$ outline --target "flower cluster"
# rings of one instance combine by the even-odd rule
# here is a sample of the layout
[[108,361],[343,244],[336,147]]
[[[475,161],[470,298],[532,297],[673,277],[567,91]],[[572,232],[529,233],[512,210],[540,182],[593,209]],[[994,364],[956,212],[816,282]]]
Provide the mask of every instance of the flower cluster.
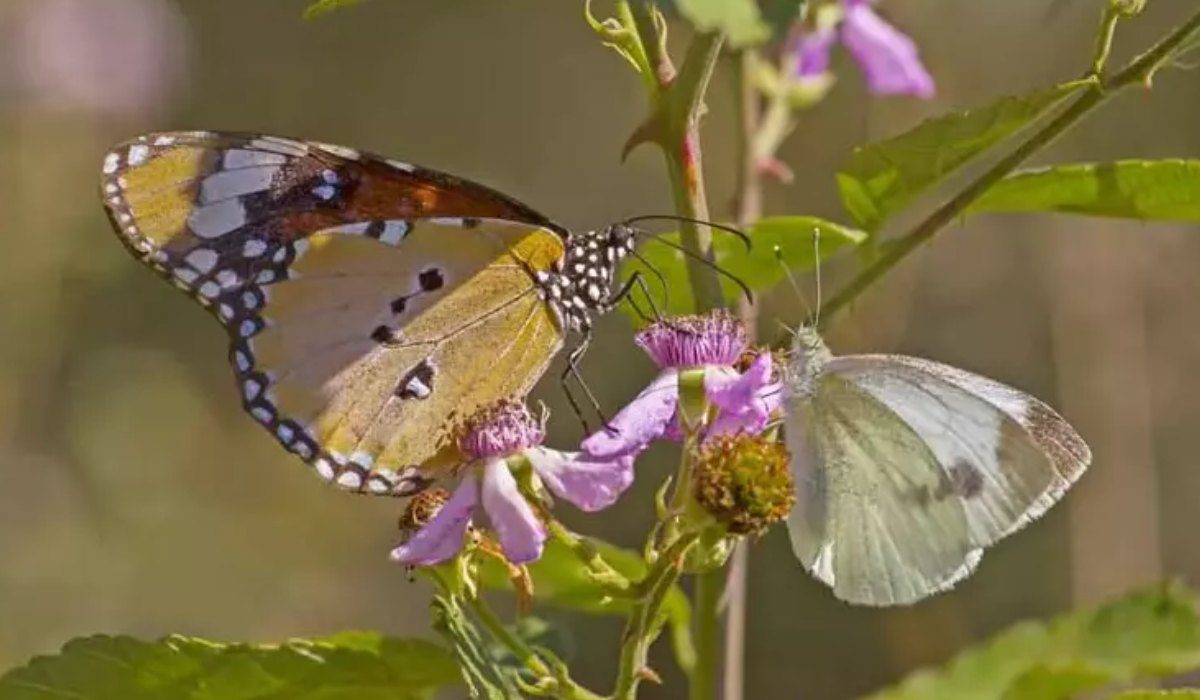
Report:
[[540,558],[547,531],[518,485],[512,470],[528,463],[537,482],[557,496],[588,512],[608,507],[633,482],[632,456],[603,460],[575,452],[563,452],[542,447],[545,433],[542,425],[521,402],[503,400],[474,414],[459,429],[458,447],[469,462],[462,468],[460,481],[452,496],[442,492],[427,503],[414,499],[418,512],[411,503],[404,524],[417,531],[391,553],[394,560],[412,566],[437,564],[457,555],[480,505],[507,559],[516,565]]
[[749,348],[743,324],[726,312],[718,311],[707,315],[678,317],[657,322],[638,334],[635,341],[661,369],[659,375],[605,427],[587,438],[582,446],[586,453],[601,458],[637,455],[657,438],[680,439],[684,429],[680,400],[682,387],[693,380],[702,385],[704,395],[714,414],[703,427],[706,439],[714,435],[761,432],[781,401],[781,385],[775,380],[773,360],[769,352],[755,354],[743,372],[735,368]]
[[[724,311],[701,316],[686,316],[660,321],[637,334],[636,343],[661,367],[658,376],[604,428],[583,440],[581,452],[566,452],[544,448],[545,429],[522,402],[504,399],[473,414],[455,432],[464,463],[454,492],[433,488],[413,498],[400,524],[407,539],[392,551],[392,559],[410,566],[427,566],[447,561],[461,552],[475,521],[485,519],[507,561],[517,565],[540,558],[548,530],[530,499],[539,502],[545,490],[587,512],[609,507],[632,484],[634,460],[654,439],[680,440],[685,434],[698,435],[709,448],[697,461],[707,469],[697,483],[699,503],[718,498],[722,505],[709,510],[735,534],[760,531],[770,519],[758,504],[765,490],[751,486],[754,468],[778,469],[761,448],[741,449],[737,438],[759,435],[780,405],[781,393],[770,352],[750,353],[743,324]],[[744,522],[730,513],[746,510]],[[739,461],[730,455],[750,455]]]

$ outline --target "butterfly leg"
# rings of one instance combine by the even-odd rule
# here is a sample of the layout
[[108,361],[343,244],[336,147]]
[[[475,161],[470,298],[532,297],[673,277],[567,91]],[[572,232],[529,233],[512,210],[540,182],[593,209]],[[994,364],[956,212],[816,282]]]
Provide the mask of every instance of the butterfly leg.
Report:
[[581,388],[592,409],[600,419],[603,425],[607,426],[609,422],[600,405],[579,370],[579,362],[589,347],[592,337],[592,331],[589,326],[583,332],[583,336],[579,343],[571,350],[566,359],[566,367],[560,377],[560,383],[567,397],[568,401],[581,424],[585,433],[590,434],[591,430],[582,410],[576,398],[569,387],[568,378],[574,378]]
[[[647,321],[662,322],[664,318],[657,306],[641,271],[635,271],[625,283],[612,295],[607,304],[610,308],[617,306],[621,301],[626,301],[642,319]],[[635,286],[641,291],[650,307],[651,317],[646,316],[633,298],[632,293]]]

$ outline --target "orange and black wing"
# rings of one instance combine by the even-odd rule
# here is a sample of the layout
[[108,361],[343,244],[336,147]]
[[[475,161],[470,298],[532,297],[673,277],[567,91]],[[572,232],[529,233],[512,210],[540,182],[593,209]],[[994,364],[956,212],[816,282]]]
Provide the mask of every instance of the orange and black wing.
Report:
[[128,248],[212,311],[230,332],[230,356],[247,411],[323,477],[351,490],[397,495],[411,492],[458,460],[449,430],[455,421],[498,398],[528,393],[562,343],[562,333],[552,309],[542,300],[535,276],[550,271],[563,258],[565,233],[546,218],[502,194],[452,176],[334,146],[271,137],[188,132],[149,135],[116,148],[105,160],[102,188],[111,219]]

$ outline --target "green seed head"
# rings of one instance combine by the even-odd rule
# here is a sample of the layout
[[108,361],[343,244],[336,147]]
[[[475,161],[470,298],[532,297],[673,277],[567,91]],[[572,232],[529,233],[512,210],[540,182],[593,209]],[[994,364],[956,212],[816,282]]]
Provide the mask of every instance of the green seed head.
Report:
[[715,437],[706,442],[696,455],[694,487],[694,496],[698,504],[733,535],[761,534],[768,526],[785,518],[792,508],[795,498],[787,450],[781,443],[759,436],[733,435]]

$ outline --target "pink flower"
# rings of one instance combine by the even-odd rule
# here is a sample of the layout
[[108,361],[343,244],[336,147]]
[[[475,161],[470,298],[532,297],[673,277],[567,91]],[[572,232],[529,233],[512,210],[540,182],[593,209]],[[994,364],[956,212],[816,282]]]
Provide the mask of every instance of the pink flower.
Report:
[[467,421],[459,439],[459,448],[470,460],[455,491],[426,523],[410,538],[391,552],[391,559],[412,566],[432,565],[451,559],[462,549],[467,530],[481,505],[508,561],[519,564],[540,558],[546,536],[545,527],[520,491],[509,465],[511,458],[524,457],[532,467],[534,474],[549,491],[586,511],[596,511],[611,505],[633,481],[633,458],[597,459],[590,456],[547,449],[541,446],[545,436],[542,426],[521,402],[502,401],[480,411]]
[[820,24],[816,30],[800,36],[793,46],[797,61],[797,80],[809,80],[822,76],[828,72],[832,48],[838,39],[848,49],[865,76],[869,90],[875,95],[908,95],[924,98],[931,98],[935,92],[934,81],[920,60],[917,46],[909,37],[882,18],[872,8],[870,0],[842,0],[842,20],[835,24]]
[[681,439],[678,412],[680,374],[689,370],[702,370],[705,397],[716,410],[715,418],[704,428],[706,435],[761,432],[780,402],[780,385],[773,381],[773,363],[770,353],[756,355],[744,373],[733,368],[749,346],[742,324],[724,311],[707,315],[676,318],[658,322],[638,334],[636,341],[661,369],[659,375],[632,401],[614,416],[609,425],[588,437],[582,445],[584,453],[602,459],[634,457],[657,438]]

